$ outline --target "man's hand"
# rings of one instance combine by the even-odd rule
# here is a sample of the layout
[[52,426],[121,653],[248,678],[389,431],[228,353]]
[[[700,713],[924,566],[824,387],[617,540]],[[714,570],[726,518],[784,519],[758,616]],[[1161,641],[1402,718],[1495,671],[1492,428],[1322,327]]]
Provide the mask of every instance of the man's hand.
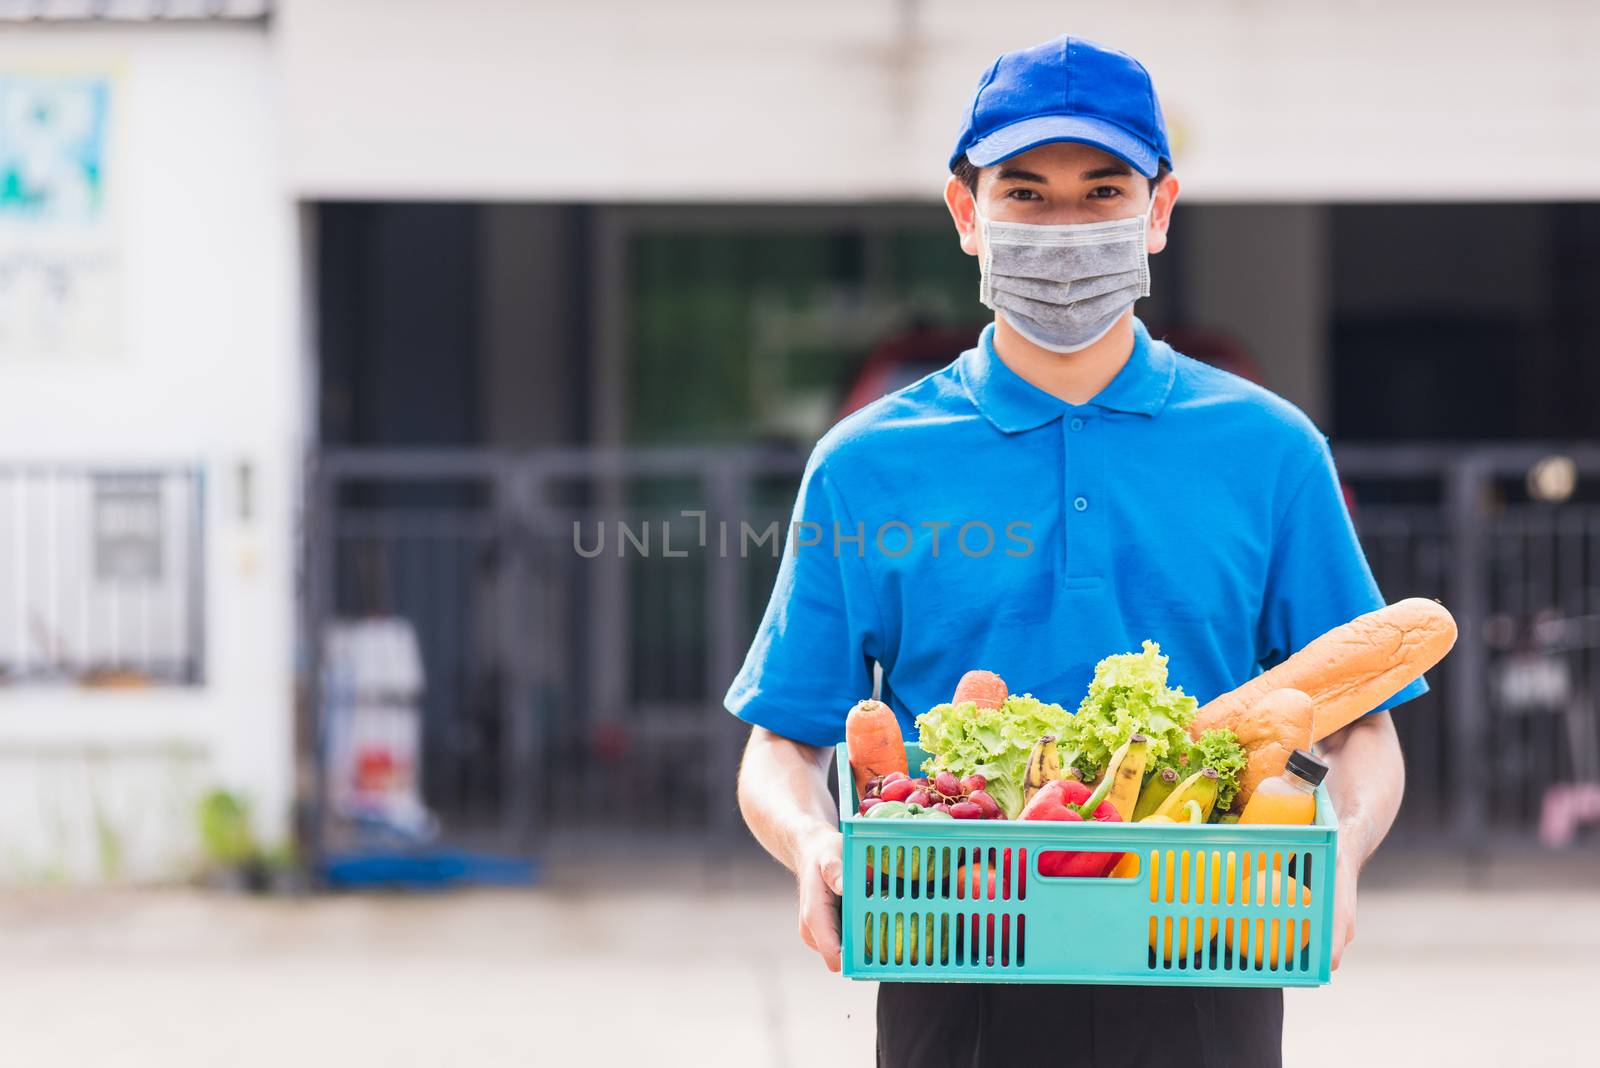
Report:
[[828,790],[827,769],[832,760],[832,750],[798,743],[756,726],[752,731],[741,769],[738,790],[740,808],[753,834],[769,852],[797,876],[799,933],[804,943],[818,953],[832,971],[841,970],[839,899],[842,893],[842,836],[837,827],[837,810]]
[[806,945],[818,953],[832,972],[841,971],[839,899],[842,894],[842,834],[830,828],[820,830],[802,846],[796,871],[800,936]]
[[1331,969],[1339,969],[1345,947],[1354,939],[1356,914],[1359,864],[1345,859],[1346,853],[1342,848],[1336,867],[1334,909],[1334,922],[1331,953]]
[[1404,764],[1394,726],[1388,712],[1367,715],[1325,739],[1319,747],[1330,768],[1326,782],[1339,819],[1339,842],[1335,870],[1334,915],[1330,965],[1334,970],[1340,966],[1344,951],[1354,937],[1358,878],[1362,866],[1388,832],[1400,805],[1404,787]]

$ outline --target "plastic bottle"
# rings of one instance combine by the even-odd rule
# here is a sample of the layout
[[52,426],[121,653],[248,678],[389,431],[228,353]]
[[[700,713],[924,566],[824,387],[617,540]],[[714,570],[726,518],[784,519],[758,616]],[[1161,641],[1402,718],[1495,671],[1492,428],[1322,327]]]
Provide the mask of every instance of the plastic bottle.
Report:
[[1289,758],[1286,771],[1282,775],[1262,782],[1251,796],[1239,818],[1239,824],[1309,825],[1314,821],[1316,810],[1315,790],[1327,773],[1329,767],[1310,752],[1296,749]]

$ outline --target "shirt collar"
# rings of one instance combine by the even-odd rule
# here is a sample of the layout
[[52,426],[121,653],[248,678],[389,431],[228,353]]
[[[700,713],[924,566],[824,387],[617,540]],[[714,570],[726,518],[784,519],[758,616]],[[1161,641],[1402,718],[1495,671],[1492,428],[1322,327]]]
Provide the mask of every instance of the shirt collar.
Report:
[[[993,346],[994,323],[985,326],[976,345],[960,357],[959,372],[972,401],[992,424],[1005,433],[1014,433],[1043,426],[1073,406],[1021,378],[1000,359]],[[1134,348],[1127,362],[1110,383],[1087,404],[1110,410],[1156,416],[1164,406],[1175,378],[1175,360],[1171,348],[1161,342],[1153,341],[1143,323],[1134,316]]]

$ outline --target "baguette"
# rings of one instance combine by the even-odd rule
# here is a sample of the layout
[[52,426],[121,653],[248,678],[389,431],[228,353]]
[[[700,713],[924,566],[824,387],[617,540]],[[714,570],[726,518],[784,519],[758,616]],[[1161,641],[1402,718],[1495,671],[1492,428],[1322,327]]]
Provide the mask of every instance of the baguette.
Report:
[[1230,705],[1231,713],[1220,720],[1214,719],[1202,724],[1198,716],[1190,728],[1191,735],[1197,740],[1205,730],[1222,727],[1232,731],[1246,754],[1247,762],[1231,805],[1231,811],[1241,811],[1257,787],[1264,781],[1282,774],[1293,750],[1310,748],[1313,728],[1313,708],[1311,698],[1300,690],[1284,688],[1270,691],[1252,706]]
[[1458,631],[1452,615],[1437,601],[1411,597],[1366,614],[1319,636],[1279,665],[1203,706],[1190,727],[1195,736],[1205,729],[1228,726],[1229,721],[1247,713],[1272,691],[1288,688],[1302,691],[1310,697],[1313,713],[1312,742],[1319,741],[1366,714],[1438,663],[1454,645]]

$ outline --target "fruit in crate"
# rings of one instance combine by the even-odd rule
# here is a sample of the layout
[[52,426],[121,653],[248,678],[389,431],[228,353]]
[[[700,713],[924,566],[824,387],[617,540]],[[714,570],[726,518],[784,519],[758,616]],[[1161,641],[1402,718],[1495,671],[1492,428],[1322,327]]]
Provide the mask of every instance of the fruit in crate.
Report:
[[1036,741],[1030,751],[1025,770],[1023,789],[1024,803],[1030,802],[1047,783],[1063,778],[1063,770],[1055,735],[1044,735]]
[[1131,819],[1143,781],[1150,739],[1145,735],[1135,733],[1114,753],[1106,769],[1105,777],[1113,783],[1107,799],[1116,809],[1122,822]]
[[950,805],[949,815],[958,820],[971,820],[984,818],[983,810],[980,806],[970,800],[962,800]]
[[932,779],[922,778],[912,779],[904,772],[892,771],[865,779],[863,794],[858,804],[857,814],[874,818],[989,819],[1004,819],[1005,815],[997,801],[985,791],[987,779],[978,773],[960,779],[950,772],[941,772]]
[[905,802],[918,790],[909,778],[903,778],[888,782],[881,787],[879,795],[884,801],[892,801]]
[[1165,816],[1177,821],[1187,801],[1198,801],[1204,817],[1208,819],[1219,796],[1220,780],[1216,770],[1209,767],[1200,769],[1179,785],[1157,809],[1155,814]]
[[965,803],[976,806],[982,819],[998,819],[1003,818],[1003,814],[997,802],[988,794],[980,788],[970,792]]
[[[1255,876],[1253,896],[1248,900],[1257,904],[1281,905],[1292,903],[1298,888],[1301,908],[1294,911],[1291,919],[1279,919],[1274,937],[1274,920],[1259,919],[1245,927],[1243,940],[1253,950],[1255,966],[1261,967],[1265,958],[1272,967],[1277,967],[1286,942],[1293,941],[1293,925],[1300,927],[1298,946],[1303,949],[1309,943],[1310,925],[1305,908],[1312,903],[1313,893],[1292,875],[1285,872],[1274,881],[1269,902],[1267,871],[1258,871]],[[1228,871],[1225,884],[1230,902],[1238,899],[1235,894],[1243,889],[1242,880],[1235,877],[1234,853],[1228,855]],[[1224,928],[1224,943],[1231,948],[1235,941],[1233,925],[1228,923]]]

